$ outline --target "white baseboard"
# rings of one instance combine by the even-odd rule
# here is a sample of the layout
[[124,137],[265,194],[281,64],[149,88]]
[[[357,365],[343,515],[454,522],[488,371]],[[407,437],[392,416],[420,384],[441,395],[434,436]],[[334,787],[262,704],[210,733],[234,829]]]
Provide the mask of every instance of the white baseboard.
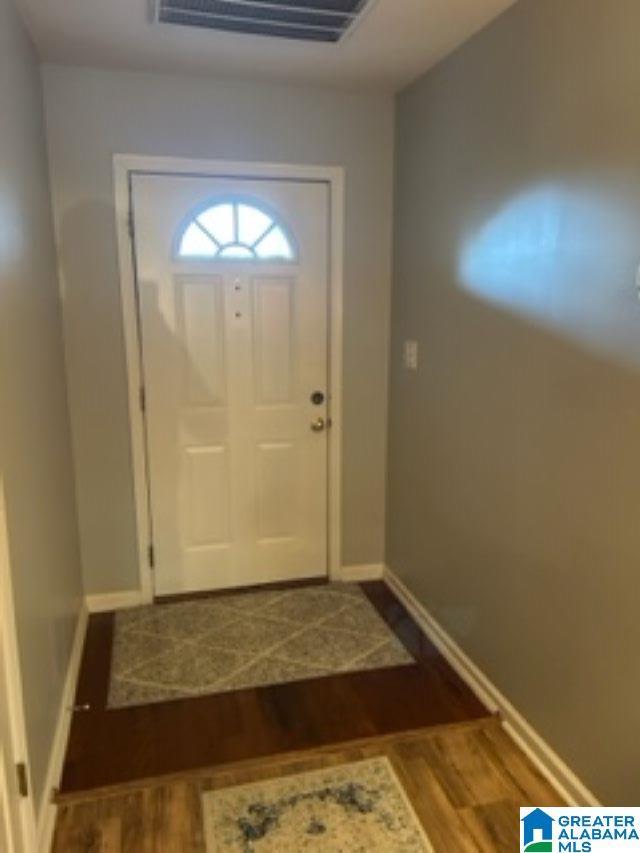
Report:
[[[86,598],[88,613],[96,613],[107,612],[136,607],[150,603],[142,590],[131,590],[127,591],[89,595]],[[384,564],[360,564],[349,566],[343,566],[332,580],[355,583],[382,579],[384,572]]]
[[417,599],[398,576],[389,568],[385,566],[384,579],[424,632],[447,660],[452,667],[469,686],[490,711],[499,712],[505,729],[569,805],[600,806],[599,801],[507,698],[473,662],[457,643]]
[[54,790],[58,787],[61,777],[68,740],[77,683],[86,633],[88,614],[86,605],[83,601],[79,612],[60,704],[55,734],[48,765],[43,796],[37,814],[37,853],[49,853],[53,839],[57,809],[52,800]]
[[342,566],[336,580],[355,583],[382,579],[384,574],[384,568],[383,564],[357,564],[359,565]]
[[138,590],[127,591],[101,594],[89,595],[86,598],[87,608],[89,613],[95,613],[106,612],[135,607],[148,603],[147,599],[142,591]]

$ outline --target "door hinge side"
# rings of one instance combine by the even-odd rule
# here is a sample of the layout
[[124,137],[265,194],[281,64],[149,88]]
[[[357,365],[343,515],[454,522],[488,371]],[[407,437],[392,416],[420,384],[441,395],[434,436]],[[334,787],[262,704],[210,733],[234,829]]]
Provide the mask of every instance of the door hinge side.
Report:
[[129,210],[127,217],[127,226],[129,235],[132,242],[134,238],[134,222],[133,211]]
[[150,544],[148,547],[148,557],[149,567],[153,569],[155,566],[155,552],[154,545]]
[[141,385],[139,389],[139,403],[141,411],[144,413],[146,412],[146,392],[144,386]]
[[23,761],[16,764],[16,771],[18,790],[21,797],[26,798],[29,796],[29,787],[27,767]]

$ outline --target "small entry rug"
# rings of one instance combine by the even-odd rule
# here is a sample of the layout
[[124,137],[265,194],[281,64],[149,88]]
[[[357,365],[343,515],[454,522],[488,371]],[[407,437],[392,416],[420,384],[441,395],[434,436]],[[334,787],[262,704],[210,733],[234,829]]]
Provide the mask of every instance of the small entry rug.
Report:
[[335,583],[326,585],[275,591],[271,590],[238,593],[177,603],[158,604],[121,611],[116,613],[108,704],[110,708],[144,704],[321,677],[333,674],[413,664],[414,660],[380,616],[357,585]]
[[207,853],[299,853],[306,851],[321,853],[433,853],[433,849],[389,760],[382,757],[277,779],[208,792],[203,795],[203,812]]

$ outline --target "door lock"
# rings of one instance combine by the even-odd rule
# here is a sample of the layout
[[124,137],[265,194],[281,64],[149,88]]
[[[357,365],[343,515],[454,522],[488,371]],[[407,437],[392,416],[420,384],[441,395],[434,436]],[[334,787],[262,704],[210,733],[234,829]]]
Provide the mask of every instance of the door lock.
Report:
[[323,404],[325,400],[325,396],[323,392],[319,391],[315,391],[311,394],[310,398],[313,405],[319,406]]

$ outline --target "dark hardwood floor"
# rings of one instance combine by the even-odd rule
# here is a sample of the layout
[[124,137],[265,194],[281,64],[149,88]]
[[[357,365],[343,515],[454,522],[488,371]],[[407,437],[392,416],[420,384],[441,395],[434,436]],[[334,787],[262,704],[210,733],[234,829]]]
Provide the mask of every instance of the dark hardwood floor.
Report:
[[360,585],[372,603],[416,659],[416,665],[361,672],[143,706],[106,709],[114,619],[113,613],[91,615],[85,645],[67,753],[59,795],[60,800],[82,792],[250,760],[442,725],[481,719],[491,715],[418,628],[412,618],[383,582],[373,582]]

